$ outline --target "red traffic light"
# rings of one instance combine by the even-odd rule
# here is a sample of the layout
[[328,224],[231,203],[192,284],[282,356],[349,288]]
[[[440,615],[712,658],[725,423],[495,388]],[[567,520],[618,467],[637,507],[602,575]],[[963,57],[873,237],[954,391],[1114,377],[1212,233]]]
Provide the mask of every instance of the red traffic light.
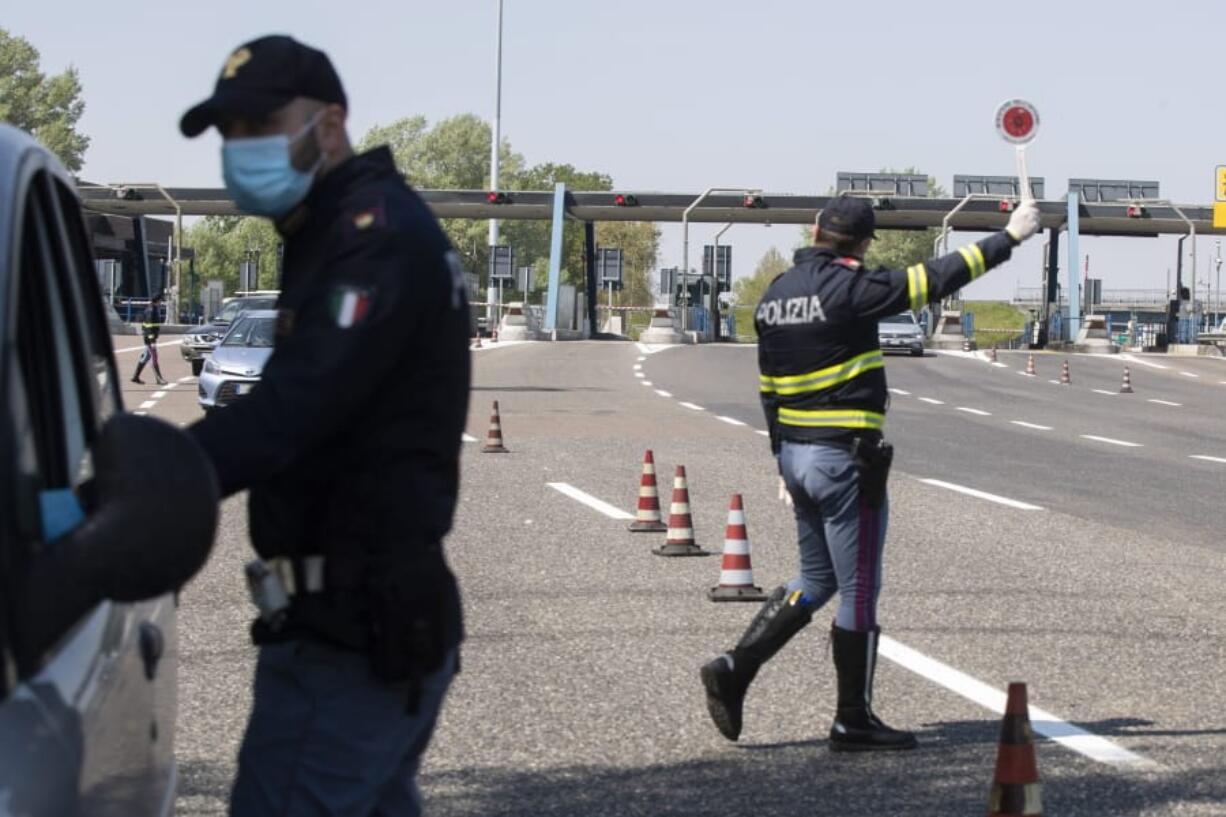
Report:
[[499,191],[491,191],[487,193],[487,202],[491,204],[505,204],[509,202],[509,198],[506,193]]
[[614,201],[616,206],[638,206],[638,201],[636,196],[632,194],[622,194],[620,193],[615,195]]
[[743,206],[752,209],[762,208],[766,206],[762,196],[754,194],[747,194],[743,200]]
[[1140,205],[1134,204],[1128,206],[1126,212],[1127,217],[1132,218],[1140,218],[1144,216],[1145,212],[1144,207]]
[[1006,213],[1012,212],[1014,209],[1014,202],[1010,200],[1001,200],[998,205],[999,212]]

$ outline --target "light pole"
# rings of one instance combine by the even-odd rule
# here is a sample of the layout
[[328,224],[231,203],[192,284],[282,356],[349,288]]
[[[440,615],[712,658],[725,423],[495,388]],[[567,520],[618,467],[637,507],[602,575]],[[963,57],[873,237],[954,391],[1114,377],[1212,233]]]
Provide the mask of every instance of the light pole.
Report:
[[1214,300],[1214,329],[1216,329],[1220,322],[1221,294],[1220,286],[1222,261],[1221,248],[1221,239],[1215,241],[1215,260],[1216,276]]
[[[496,37],[495,106],[492,125],[491,164],[491,190],[495,191],[499,190],[500,148],[500,131],[502,64],[503,1],[503,0],[498,0],[498,8]],[[499,236],[499,223],[497,219],[491,219],[489,223],[489,243],[491,247],[497,245]]]

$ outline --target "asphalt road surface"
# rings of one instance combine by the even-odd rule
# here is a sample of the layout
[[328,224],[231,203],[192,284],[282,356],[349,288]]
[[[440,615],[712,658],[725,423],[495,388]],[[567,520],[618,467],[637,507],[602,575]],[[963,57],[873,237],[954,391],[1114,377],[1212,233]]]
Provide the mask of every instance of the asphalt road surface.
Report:
[[[834,707],[834,676],[826,644],[827,610],[762,671],[748,698],[743,739],[734,745],[718,735],[706,716],[696,668],[738,638],[756,607],[708,602],[704,592],[718,580],[719,558],[663,559],[649,553],[663,536],[628,533],[644,449],[654,449],[665,503],[674,464],[687,465],[698,543],[718,553],[730,494],[744,494],[757,585],[769,588],[790,579],[796,564],[794,521],[780,500],[757,398],[754,348],[714,346],[655,349],[615,343],[502,344],[478,351],[468,434],[484,438],[491,400],[500,401],[508,455],[486,455],[465,444],[462,499],[447,550],[464,592],[468,634],[463,663],[420,776],[430,815],[797,815],[984,814],[994,766],[1002,690],[1012,679],[1028,682],[1046,814],[1069,815],[1226,815],[1226,554],[1221,543],[1226,444],[1218,403],[1226,394],[1224,362],[1150,357],[1129,361],[1135,395],[1119,395],[1123,360],[1070,356],[1071,386],[1054,385],[1062,358],[1039,356],[1035,379],[1021,376],[1025,357],[1001,354],[1001,367],[962,354],[890,359],[886,370],[895,392],[887,429],[897,448],[881,617],[886,636],[874,703],[887,722],[917,730],[921,750],[889,756],[844,757],[828,752],[825,739]],[[214,558],[183,595],[180,617],[179,815],[222,814],[247,709],[254,653],[245,633],[251,615],[240,570],[249,553],[243,497],[227,501]],[[164,369],[176,388],[126,386],[128,406],[180,424],[199,417],[193,380],[173,347],[163,347]],[[120,351],[120,369],[129,371],[137,353]]]

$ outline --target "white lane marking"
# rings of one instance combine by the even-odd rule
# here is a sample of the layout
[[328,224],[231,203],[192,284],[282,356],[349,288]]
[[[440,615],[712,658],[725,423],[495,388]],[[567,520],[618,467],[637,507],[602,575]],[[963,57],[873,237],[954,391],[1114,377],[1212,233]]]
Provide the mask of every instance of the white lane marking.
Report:
[[175,382],[171,382],[164,386],[165,389],[170,390],[176,388],[179,384],[176,380]]
[[1186,377],[1193,378],[1198,378],[1201,376],[1195,373],[1184,371],[1180,371],[1179,374]]
[[166,390],[160,390],[152,393],[151,398],[154,399],[160,399],[166,396]]
[[641,385],[649,387],[653,386],[653,382],[646,380],[642,380],[640,381]]
[[134,411],[133,414],[137,416],[146,416],[148,412],[144,411]]
[[1131,354],[1123,354],[1118,356],[1119,359],[1133,362],[1139,365],[1145,366],[1158,369],[1169,369],[1170,367],[1165,365],[1149,361],[1145,359],[1137,357]]
[[728,424],[736,426],[742,426],[746,425],[746,423],[731,417],[717,415],[716,418],[717,419]]
[[[968,699],[999,715],[1004,713],[1007,698],[1006,694],[973,677],[886,636],[879,638],[879,652],[888,659],[913,672]],[[1068,748],[1093,760],[1110,765],[1138,768],[1161,768],[1154,761],[1129,751],[1110,741],[1071,724],[1045,710],[1031,705],[1029,711],[1031,724],[1034,731]]]
[[645,374],[641,372],[635,372],[634,375],[637,378],[641,379],[645,377]]
[[155,406],[156,401],[152,400],[146,400],[140,404],[139,408],[146,410],[151,408]]
[[1226,458],[1204,455],[1188,455],[1193,459],[1223,464],[1226,464]]
[[910,392],[901,389],[895,388],[889,388],[888,390],[892,393],[897,394],[903,396],[910,396]]
[[1024,421],[1012,420],[1011,423],[1022,427],[1036,430],[1047,431],[1052,430],[1052,427],[1031,423]]
[[477,438],[465,432],[466,433],[462,433],[462,442],[467,443],[474,443],[479,442]]
[[647,358],[645,356],[641,356],[636,359],[636,361],[640,363],[644,362]]
[[[125,353],[144,350],[144,345],[128,347],[113,350],[115,354]],[[156,346],[159,348],[173,345],[177,345],[182,342],[178,340],[157,343]]]
[[1082,434],[1081,437],[1088,440],[1125,447],[1144,447],[1142,444],[1094,435],[1090,435]]
[[1021,510],[1044,510],[1041,507],[963,486],[935,479],[923,478],[918,480],[929,485],[946,489]]
[[192,381],[196,378],[193,376],[187,376],[179,379],[178,382],[183,383],[187,383]]
[[679,402],[679,405],[686,408],[697,411],[704,411],[705,409],[698,405],[688,402]]
[[1051,384],[1057,385],[1061,385],[1060,381],[1054,379],[1050,379],[1047,381]]
[[1035,375],[1029,373],[1024,371],[1018,371],[1017,374],[1027,377],[1034,377]]
[[1094,388],[1096,389],[1092,389],[1093,392],[1109,396],[1116,396],[1117,392],[1101,389]]
[[633,520],[634,516],[614,506],[588,494],[577,488],[566,483],[552,482],[546,484],[551,488],[615,520]]
[[933,398],[923,397],[918,397],[920,401],[934,405],[944,405],[944,401],[938,400]]
[[1175,407],[1181,407],[1183,404],[1175,402],[1159,399],[1150,398],[1147,402],[1163,405]]
[[633,366],[633,370],[638,371],[642,370],[642,365],[638,363],[637,363]]
[[991,416],[991,413],[986,411],[967,407],[956,407],[955,410],[980,416]]
[[662,397],[671,398],[673,395],[669,392],[659,389],[655,389],[655,393]]
[[1219,381],[1219,384],[1226,385],[1226,381]]
[[755,433],[756,433],[762,436],[768,437],[770,436],[768,431],[758,429],[754,429]]

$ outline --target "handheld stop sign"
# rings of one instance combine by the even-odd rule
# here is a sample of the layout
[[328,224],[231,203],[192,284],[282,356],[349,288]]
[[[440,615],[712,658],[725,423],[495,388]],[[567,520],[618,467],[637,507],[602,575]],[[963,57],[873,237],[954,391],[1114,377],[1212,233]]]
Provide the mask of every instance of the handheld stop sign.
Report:
[[1020,193],[1022,200],[1032,200],[1032,195],[1025,155],[1026,148],[1036,137],[1040,120],[1037,109],[1030,103],[1020,99],[1011,99],[1001,104],[997,110],[995,120],[997,131],[1005,141],[1015,146]]

